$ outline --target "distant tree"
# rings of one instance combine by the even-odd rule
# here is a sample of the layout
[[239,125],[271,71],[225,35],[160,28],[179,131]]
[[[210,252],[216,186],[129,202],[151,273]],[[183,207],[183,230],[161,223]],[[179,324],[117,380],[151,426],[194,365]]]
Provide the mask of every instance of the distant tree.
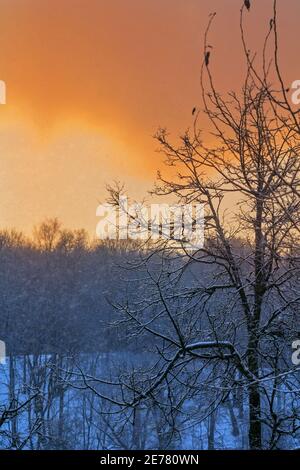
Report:
[[38,226],[34,228],[34,241],[39,249],[48,251],[50,252],[55,249],[57,243],[60,237],[60,233],[61,225],[57,218],[52,219],[48,219],[43,222]]

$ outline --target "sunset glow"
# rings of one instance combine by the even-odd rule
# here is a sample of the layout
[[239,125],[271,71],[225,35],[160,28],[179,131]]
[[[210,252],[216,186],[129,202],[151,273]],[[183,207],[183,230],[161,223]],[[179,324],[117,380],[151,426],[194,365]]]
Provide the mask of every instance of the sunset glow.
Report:
[[[0,78],[7,84],[7,104],[0,107],[0,144],[1,166],[0,178],[1,196],[0,223],[2,227],[12,226],[28,231],[44,218],[57,216],[69,227],[83,227],[93,234],[96,226],[95,210],[105,191],[105,184],[115,180],[125,181],[131,194],[139,197],[152,187],[157,168],[163,166],[162,158],[155,152],[157,146],[152,137],[158,126],[166,126],[174,135],[192,124],[192,108],[200,104],[199,74],[203,57],[203,35],[209,13],[216,10],[217,16],[212,34],[213,50],[213,67],[220,87],[227,90],[239,86],[243,68],[243,61],[239,39],[239,20],[240,0],[204,0],[109,0],[0,0]],[[295,0],[288,3],[293,6],[294,14],[280,7],[281,58],[286,74],[287,83],[300,78],[300,65],[289,58],[293,55],[297,56],[297,22],[300,12],[299,2]],[[249,16],[250,39],[254,50],[264,31],[254,26],[258,16],[265,17],[270,12],[271,2],[266,0],[255,4],[256,15]],[[235,17],[235,28],[225,26]]]

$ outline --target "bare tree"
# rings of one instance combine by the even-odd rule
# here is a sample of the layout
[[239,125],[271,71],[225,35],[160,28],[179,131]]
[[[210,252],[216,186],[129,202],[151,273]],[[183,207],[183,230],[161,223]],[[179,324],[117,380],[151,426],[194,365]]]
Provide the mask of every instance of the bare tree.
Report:
[[[276,0],[262,51],[262,69],[258,71],[255,54],[251,55],[244,35],[244,4],[241,10],[240,29],[245,55],[245,78],[239,91],[222,95],[216,88],[213,77],[211,48],[208,44],[208,36],[215,14],[211,16],[205,36],[201,83],[203,112],[211,123],[212,144],[206,144],[199,127],[200,110],[192,127],[174,144],[165,129],[160,129],[156,136],[167,163],[178,170],[177,178],[169,179],[159,173],[154,193],[163,197],[173,195],[180,204],[205,203],[206,241],[204,248],[191,253],[183,246],[175,252],[167,243],[143,250],[139,261],[130,266],[137,272],[143,270],[144,276],[140,292],[136,280],[134,287],[136,296],[131,290],[125,304],[114,304],[123,315],[122,324],[129,323],[132,336],[151,337],[157,352],[149,355],[149,364],[132,383],[132,376],[119,381],[119,392],[111,400],[122,410],[136,407],[153,399],[171,413],[175,410],[174,402],[159,398],[166,387],[176,388],[180,403],[213,388],[219,391],[208,404],[208,413],[195,414],[200,421],[212,415],[213,411],[228,399],[230,391],[235,386],[247,392],[249,415],[249,448],[256,449],[277,447],[282,435],[296,436],[299,428],[299,411],[294,401],[297,394],[297,377],[290,359],[290,347],[298,322],[296,314],[299,307],[299,243],[300,175],[299,147],[300,143],[298,113],[292,110],[279,66],[277,20],[277,4]],[[285,410],[278,408],[278,397],[281,392],[290,395]],[[273,57],[266,57],[267,43],[273,39]],[[111,200],[117,200],[115,190],[111,194]],[[231,197],[235,202],[228,210]],[[278,79],[274,86],[271,77]]]

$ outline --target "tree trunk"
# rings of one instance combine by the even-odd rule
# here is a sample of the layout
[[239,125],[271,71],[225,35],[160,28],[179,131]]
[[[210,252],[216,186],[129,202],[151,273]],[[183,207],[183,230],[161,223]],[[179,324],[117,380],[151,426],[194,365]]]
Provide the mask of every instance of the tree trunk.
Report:
[[249,413],[250,417],[249,436],[249,445],[251,450],[256,450],[262,448],[262,438],[260,416],[260,395],[257,384],[250,386],[249,393]]
[[[259,383],[255,383],[250,385],[249,390],[249,445],[251,450],[258,450],[262,448],[262,440],[261,417],[261,403],[260,398]],[[258,342],[256,339],[250,342],[250,347],[249,368],[254,375],[258,378],[259,366],[257,353],[258,349]]]
[[210,415],[208,421],[208,450],[215,450],[215,438],[216,418],[216,413],[214,410]]
[[[13,409],[15,408],[17,404],[16,400],[15,391],[15,377],[16,367],[15,360],[12,354],[10,354],[9,359],[9,396],[10,408]],[[17,415],[13,414],[11,420],[11,448],[17,448],[18,444],[17,420]]]

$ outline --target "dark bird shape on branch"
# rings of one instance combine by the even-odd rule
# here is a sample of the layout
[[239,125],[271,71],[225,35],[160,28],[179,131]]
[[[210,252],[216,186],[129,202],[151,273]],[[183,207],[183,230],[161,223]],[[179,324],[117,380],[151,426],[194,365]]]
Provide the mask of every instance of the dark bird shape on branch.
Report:
[[270,30],[273,28],[274,20],[272,19],[274,18],[270,19]]
[[209,64],[210,55],[210,51],[207,51],[205,54],[205,65],[208,66]]
[[196,107],[194,107],[192,111],[192,115],[194,115],[196,111]]
[[251,7],[250,0],[244,0],[244,4],[248,11],[250,10],[250,5]]

